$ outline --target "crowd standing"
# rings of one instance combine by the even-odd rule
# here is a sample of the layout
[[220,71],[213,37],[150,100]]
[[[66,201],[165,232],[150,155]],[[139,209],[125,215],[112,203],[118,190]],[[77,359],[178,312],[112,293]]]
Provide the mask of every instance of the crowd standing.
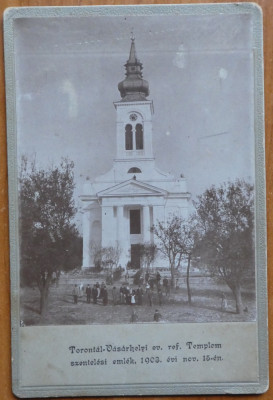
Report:
[[[129,283],[129,277],[128,272],[125,276],[126,280],[120,287],[113,286],[111,290],[112,299],[110,304],[117,305],[128,305],[135,306],[148,305],[152,307],[155,304],[162,305],[164,301],[164,295],[167,299],[170,294],[170,284],[168,279],[165,276],[161,284],[161,276],[158,271],[155,276],[151,277],[148,271],[146,273],[144,279],[146,281],[136,287],[132,287]],[[101,304],[105,306],[108,304],[109,300],[108,290],[104,281],[100,283],[96,282],[92,287],[88,283],[85,287],[82,283],[74,285],[72,292],[74,304],[78,303],[79,299],[86,295],[86,301],[89,305],[92,299],[93,304]]]
[[[137,274],[134,275],[134,284],[127,270],[123,276],[123,280],[121,284],[116,283],[116,287],[113,283],[113,280],[109,281],[106,276],[106,283],[104,281],[91,284],[89,283],[85,285],[83,283],[73,284],[72,295],[74,304],[78,304],[79,300],[84,303],[86,295],[86,303],[90,304],[91,303],[105,306],[109,304],[114,306],[121,305],[131,305],[131,311],[130,322],[134,322],[138,321],[137,306],[161,307],[165,303],[170,303],[171,284],[170,280],[165,276],[162,278],[159,271],[152,273],[148,270],[144,275],[140,275],[139,280],[135,279]],[[220,295],[220,310],[223,312],[227,312],[228,308],[228,301],[225,293],[223,291]],[[163,319],[159,310],[157,308],[154,313],[153,321],[158,322]],[[179,288],[177,278],[175,288]],[[246,307],[243,312],[248,312],[248,308]]]

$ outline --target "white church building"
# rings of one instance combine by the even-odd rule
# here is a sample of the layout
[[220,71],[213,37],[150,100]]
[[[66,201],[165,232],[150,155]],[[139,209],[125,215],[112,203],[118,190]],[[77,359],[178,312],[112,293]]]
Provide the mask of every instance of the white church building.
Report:
[[142,64],[137,58],[134,38],[132,37],[129,58],[125,66],[126,70],[125,79],[117,85],[122,99],[113,103],[116,110],[116,153],[112,168],[109,172],[97,177],[93,182],[87,179],[84,185],[83,193],[80,197],[83,205],[83,268],[94,267],[94,249],[99,247],[118,246],[122,249],[120,263],[124,268],[129,261],[132,267],[140,268],[140,257],[137,250],[142,243],[156,243],[156,239],[151,232],[151,227],[158,221],[165,221],[174,214],[186,218],[188,214],[188,210],[190,195],[187,190],[187,184],[186,179],[182,177],[176,178],[170,174],[162,172],[157,168],[153,152],[153,116],[154,112],[153,101],[148,99],[149,93],[149,83],[142,78]]

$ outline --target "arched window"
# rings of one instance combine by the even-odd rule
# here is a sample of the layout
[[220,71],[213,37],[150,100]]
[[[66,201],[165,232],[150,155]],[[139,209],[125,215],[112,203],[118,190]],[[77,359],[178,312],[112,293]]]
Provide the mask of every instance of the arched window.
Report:
[[133,137],[132,126],[131,124],[127,124],[125,128],[125,149],[128,150],[132,150],[133,148]]
[[141,173],[141,170],[140,169],[136,167],[133,167],[129,169],[128,172],[129,173]]
[[143,148],[143,128],[142,124],[136,124],[136,149],[138,150],[142,150]]

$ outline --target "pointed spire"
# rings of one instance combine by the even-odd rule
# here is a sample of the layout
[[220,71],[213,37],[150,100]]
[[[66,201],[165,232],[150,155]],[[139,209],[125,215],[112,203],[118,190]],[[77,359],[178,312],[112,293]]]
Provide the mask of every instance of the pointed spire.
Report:
[[126,77],[123,81],[119,83],[118,88],[120,92],[123,101],[131,101],[146,100],[146,98],[149,94],[149,86],[148,82],[142,79],[142,63],[137,59],[135,43],[135,38],[133,32],[131,32],[131,45],[130,49],[129,58],[125,64],[126,72]]
[[128,61],[128,63],[133,64],[137,62],[137,59],[135,45],[135,41],[134,37],[131,37],[131,44],[130,53]]

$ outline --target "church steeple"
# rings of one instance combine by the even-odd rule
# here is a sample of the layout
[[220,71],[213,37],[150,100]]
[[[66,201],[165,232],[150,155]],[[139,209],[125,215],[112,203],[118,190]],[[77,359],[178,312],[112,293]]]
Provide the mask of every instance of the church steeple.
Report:
[[131,64],[135,64],[137,61],[136,51],[135,46],[135,39],[133,35],[132,34],[131,41],[131,46],[130,51],[129,58],[127,62],[127,63]]
[[147,81],[142,78],[142,71],[143,67],[141,62],[138,59],[136,53],[135,39],[133,35],[131,38],[131,46],[130,50],[129,57],[125,65],[126,71],[126,77],[123,81],[118,84],[118,88],[123,101],[129,102],[130,101],[143,101],[147,100],[146,98],[149,94],[149,85]]

